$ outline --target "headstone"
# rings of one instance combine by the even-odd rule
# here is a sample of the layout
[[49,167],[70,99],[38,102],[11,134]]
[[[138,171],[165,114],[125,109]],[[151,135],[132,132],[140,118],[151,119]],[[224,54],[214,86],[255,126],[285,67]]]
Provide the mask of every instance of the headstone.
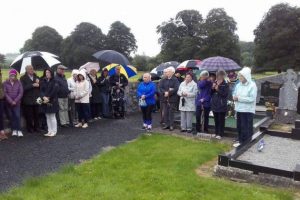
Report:
[[280,89],[282,85],[282,84],[277,83],[273,83],[269,81],[267,81],[261,84],[261,94],[264,98],[264,102],[274,103],[276,107],[279,103],[279,95]]
[[298,91],[295,81],[297,80],[297,75],[292,69],[288,69],[286,74],[283,78],[283,85],[280,89],[279,96],[279,106],[276,112],[275,117],[276,121],[283,123],[286,123],[293,124],[296,118],[297,114]]

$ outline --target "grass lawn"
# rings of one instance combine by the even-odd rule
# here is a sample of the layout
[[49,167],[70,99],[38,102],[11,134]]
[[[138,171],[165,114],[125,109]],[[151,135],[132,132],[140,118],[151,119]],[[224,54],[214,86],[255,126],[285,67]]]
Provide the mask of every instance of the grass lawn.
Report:
[[202,177],[198,176],[195,171],[200,165],[216,157],[221,152],[229,148],[224,144],[204,142],[164,135],[155,134],[151,136],[141,136],[138,140],[128,144],[122,145],[110,151],[101,154],[79,165],[71,165],[63,168],[58,172],[43,177],[30,179],[24,182],[24,185],[13,189],[7,193],[0,195],[0,199],[5,200],[23,199],[34,200],[52,199],[59,200],[71,199],[82,200],[91,199],[124,200],[193,200],[197,199],[206,200],[287,200],[292,199],[293,194],[287,191],[248,184],[239,184],[221,179]]

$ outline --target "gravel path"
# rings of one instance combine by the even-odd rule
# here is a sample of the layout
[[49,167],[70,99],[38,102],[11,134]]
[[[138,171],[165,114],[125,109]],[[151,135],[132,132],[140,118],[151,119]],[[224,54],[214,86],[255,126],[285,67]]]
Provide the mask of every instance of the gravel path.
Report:
[[300,140],[294,140],[286,138],[277,137],[266,135],[264,136],[265,146],[261,153],[257,151],[257,144],[253,145],[250,149],[237,158],[240,160],[247,161],[259,165],[269,167],[286,170],[293,171],[295,168],[296,164],[300,164]]
[[[46,138],[41,135],[35,134],[28,134],[23,138],[10,138],[7,140],[0,142],[0,191],[6,190],[12,186],[20,184],[24,178],[29,177],[42,175],[56,170],[63,165],[69,163],[78,163],[82,160],[91,158],[94,155],[99,153],[103,147],[112,146],[116,146],[130,140],[134,139],[143,132],[141,129],[141,115],[139,114],[129,116],[124,120],[115,120],[103,119],[89,124],[89,128],[85,129],[73,128],[64,128],[60,129],[57,136],[53,138]],[[155,121],[158,121],[158,114],[154,114]]]

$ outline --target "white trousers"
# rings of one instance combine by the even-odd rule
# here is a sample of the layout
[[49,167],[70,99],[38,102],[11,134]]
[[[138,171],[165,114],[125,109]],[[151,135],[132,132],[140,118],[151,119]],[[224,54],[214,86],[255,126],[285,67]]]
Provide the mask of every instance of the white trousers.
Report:
[[56,114],[54,113],[46,113],[46,117],[48,129],[48,132],[55,134],[57,133],[57,125]]

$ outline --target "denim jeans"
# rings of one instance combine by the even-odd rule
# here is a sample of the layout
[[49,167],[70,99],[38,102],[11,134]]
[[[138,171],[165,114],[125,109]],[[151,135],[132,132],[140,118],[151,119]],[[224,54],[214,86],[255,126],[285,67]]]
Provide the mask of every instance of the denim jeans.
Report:
[[89,117],[90,111],[90,104],[88,103],[76,103],[76,110],[77,108],[79,122],[83,123],[87,123],[88,122],[90,115]]
[[10,118],[11,128],[12,130],[16,130],[20,131],[21,129],[21,120],[20,105],[18,105],[12,106],[7,104],[7,108],[9,117]]
[[102,114],[105,118],[106,117],[109,115],[109,100],[110,96],[109,93],[107,93],[101,92],[102,102]]

